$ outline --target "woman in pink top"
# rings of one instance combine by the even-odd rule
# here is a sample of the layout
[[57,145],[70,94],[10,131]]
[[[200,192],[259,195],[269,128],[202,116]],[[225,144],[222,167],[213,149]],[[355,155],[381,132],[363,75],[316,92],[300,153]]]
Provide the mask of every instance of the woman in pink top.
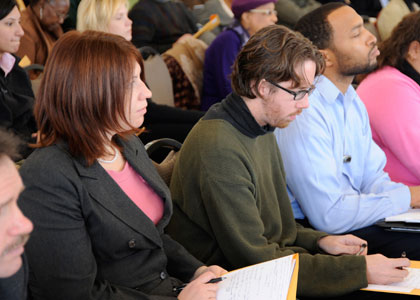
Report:
[[378,70],[368,75],[357,88],[357,92],[365,104],[368,112],[374,140],[385,151],[387,162],[385,169],[389,174],[392,180],[412,186],[420,184],[420,48],[420,11],[407,15],[394,30],[391,36],[380,45],[381,54],[378,59]]
[[[39,130],[38,147],[20,169],[26,189],[22,192],[19,202],[22,209],[33,222],[36,229],[26,248],[30,270],[29,284],[32,300],[81,300],[104,299],[113,300],[164,299],[196,300],[215,298],[218,284],[206,284],[210,279],[221,275],[226,271],[217,266],[206,267],[164,232],[172,214],[172,204],[169,190],[158,174],[139,139],[134,134],[142,124],[147,108],[147,98],[152,95],[143,82],[141,55],[132,44],[120,36],[101,32],[87,31],[83,33],[73,31],[65,34],[55,45],[46,65],[34,111]],[[179,292],[185,281],[186,287]]]

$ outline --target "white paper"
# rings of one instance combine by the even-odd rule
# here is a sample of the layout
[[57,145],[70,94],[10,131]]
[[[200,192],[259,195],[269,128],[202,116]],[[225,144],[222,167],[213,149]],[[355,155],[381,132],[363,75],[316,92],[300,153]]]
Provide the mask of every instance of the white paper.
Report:
[[288,256],[258,264],[231,272],[222,276],[227,278],[221,282],[217,294],[217,300],[252,300],[256,299],[273,300],[286,300],[295,264],[295,260],[292,255]]
[[385,218],[385,221],[388,222],[397,222],[416,223],[420,223],[420,209],[410,209],[405,213],[401,214]]
[[414,289],[420,289],[420,269],[412,268],[407,268],[405,269],[409,271],[409,275],[404,279],[404,281],[387,285],[375,285],[369,284],[367,288],[365,289],[374,290],[381,290],[388,291],[403,292],[408,293],[412,291]]

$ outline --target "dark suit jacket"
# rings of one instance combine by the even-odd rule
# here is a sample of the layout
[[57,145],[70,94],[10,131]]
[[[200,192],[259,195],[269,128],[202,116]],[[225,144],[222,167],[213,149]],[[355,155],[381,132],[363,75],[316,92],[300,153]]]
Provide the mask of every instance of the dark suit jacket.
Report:
[[[34,95],[32,90],[31,83],[26,72],[18,65],[20,59],[15,56],[16,60],[11,72],[6,77],[3,70],[0,68],[0,126],[10,130],[26,142],[29,142],[33,133],[37,131],[36,127],[36,123],[33,116],[33,111]],[[25,145],[20,151],[22,158],[26,158],[33,150]]]
[[20,196],[19,203],[24,213],[33,221],[35,229],[26,247],[30,270],[29,286],[33,299],[73,299],[77,300],[98,299],[175,299],[172,288],[181,283],[172,276],[187,282],[198,267],[202,265],[181,246],[164,233],[164,228],[168,223],[173,210],[169,190],[160,177],[149,159],[142,144],[136,136],[127,141],[118,140],[124,149],[123,153],[129,163],[163,199],[165,209],[163,218],[156,226],[126,195],[101,166],[96,162],[90,167],[86,167],[83,159],[71,157],[64,143],[38,149],[26,160],[20,171],[26,188]]

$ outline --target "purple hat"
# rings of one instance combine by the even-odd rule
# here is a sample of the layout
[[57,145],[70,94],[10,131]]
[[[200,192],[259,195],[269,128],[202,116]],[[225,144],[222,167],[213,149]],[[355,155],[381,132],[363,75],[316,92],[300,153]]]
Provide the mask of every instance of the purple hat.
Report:
[[247,12],[260,6],[269,3],[273,2],[274,3],[278,1],[276,0],[233,0],[232,4],[231,9],[236,19],[240,19],[241,15],[245,12]]

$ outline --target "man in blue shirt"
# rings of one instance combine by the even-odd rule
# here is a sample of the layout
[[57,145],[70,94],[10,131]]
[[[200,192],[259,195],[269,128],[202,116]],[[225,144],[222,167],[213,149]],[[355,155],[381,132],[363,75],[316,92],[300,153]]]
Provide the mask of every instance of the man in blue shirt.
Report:
[[23,183],[11,158],[15,158],[16,156],[19,143],[15,138],[4,131],[0,129],[0,231],[0,299],[15,300],[19,300],[26,299],[28,275],[28,269],[26,261],[23,255],[23,247],[28,239],[33,227],[32,223],[24,216],[17,205],[17,200],[20,193],[23,189]]
[[331,233],[342,233],[351,232],[369,242],[369,253],[379,252],[390,257],[399,257],[404,249],[410,259],[420,259],[420,240],[416,234],[388,232],[372,224],[380,219],[407,211],[411,207],[420,207],[419,187],[408,187],[402,184],[393,182],[383,170],[386,160],[384,152],[373,142],[367,112],[351,84],[355,75],[371,71],[376,67],[376,59],[379,54],[375,37],[364,28],[362,18],[350,7],[342,3],[329,3],[300,18],[295,29],[311,40],[321,51],[326,62],[326,71],[315,81],[316,89],[310,97],[310,107],[301,114],[298,119],[285,129],[276,130],[276,137],[284,162],[287,178],[288,190],[296,219],[307,219],[310,224],[317,229]]

